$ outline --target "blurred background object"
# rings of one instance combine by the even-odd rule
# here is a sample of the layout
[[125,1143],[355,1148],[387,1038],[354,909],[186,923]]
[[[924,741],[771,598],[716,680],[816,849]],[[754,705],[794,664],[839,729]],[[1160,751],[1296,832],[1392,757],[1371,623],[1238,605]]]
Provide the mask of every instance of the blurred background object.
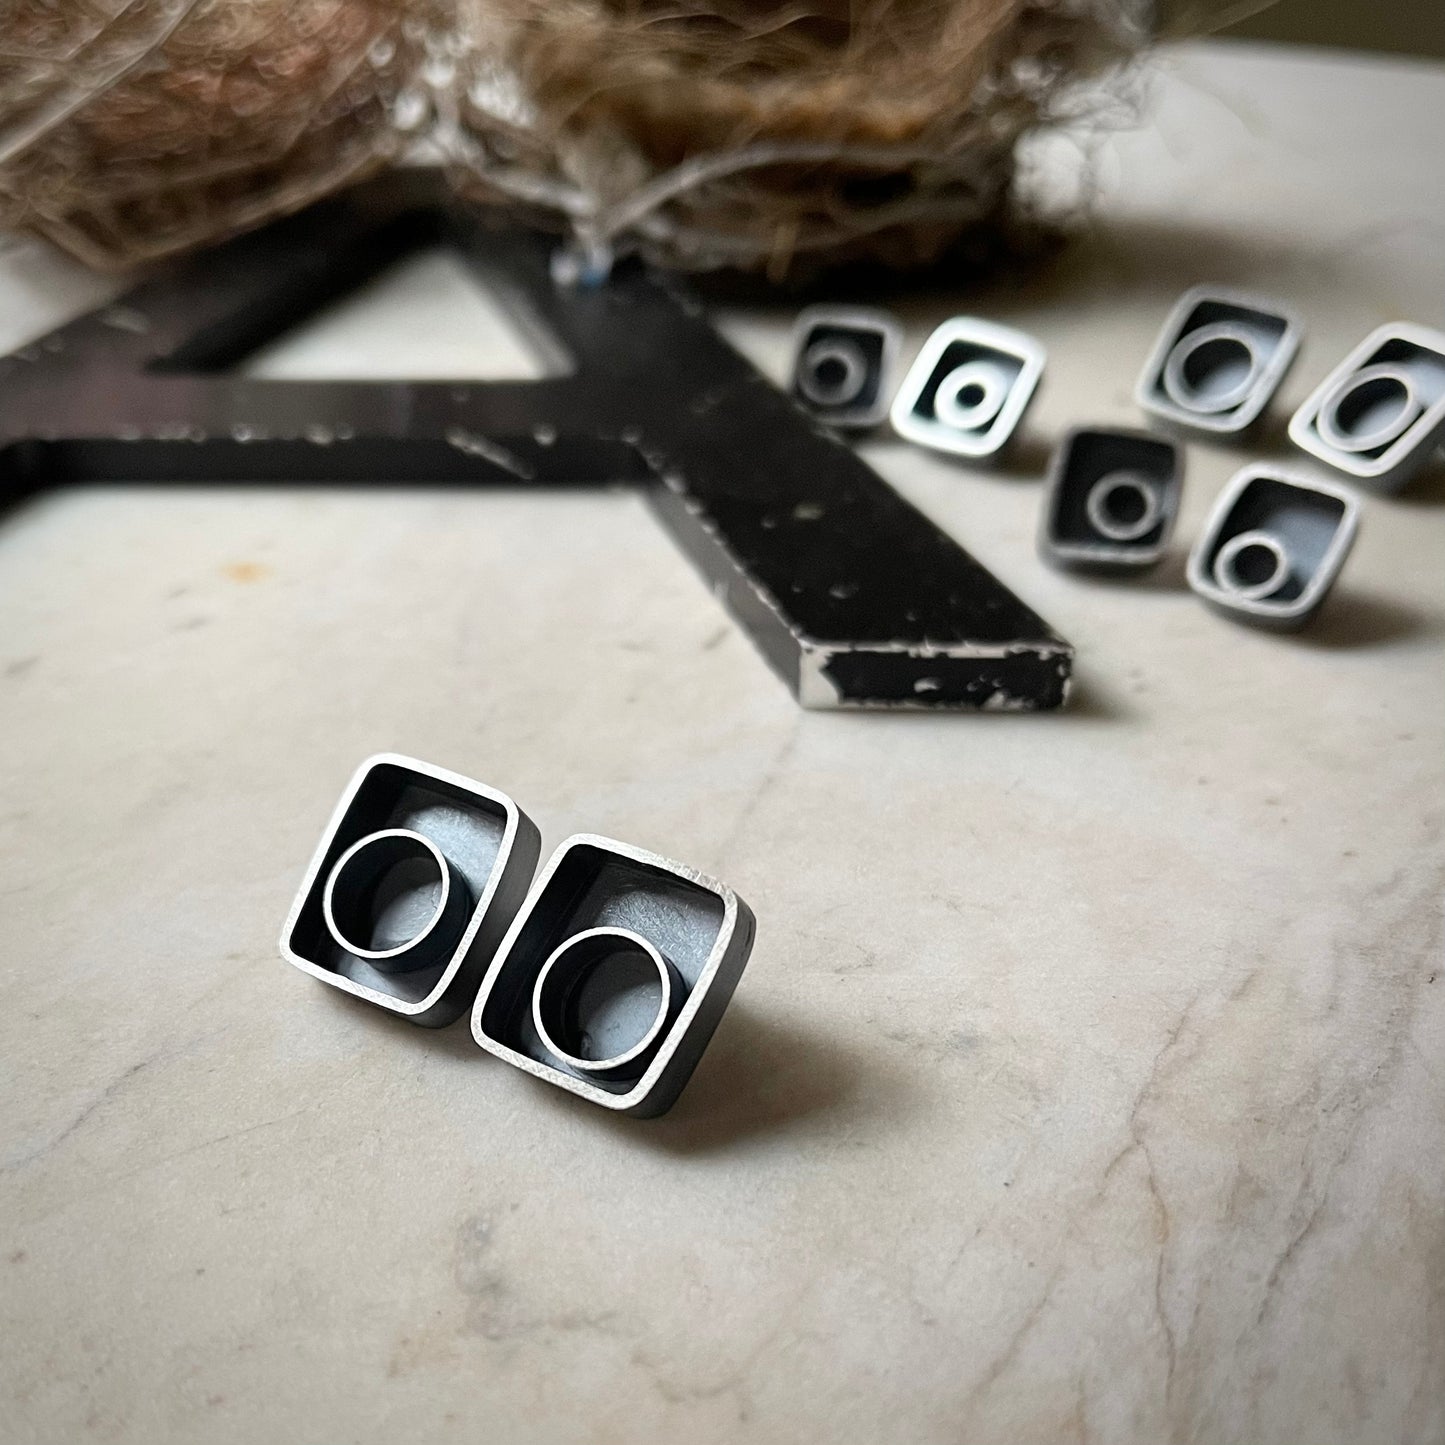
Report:
[[4,53],[0,57],[0,225],[42,233],[92,266],[118,266],[185,249],[286,214],[377,169],[395,157],[424,119],[425,103],[414,85],[430,6],[405,0],[68,0],[11,0],[4,17]]
[[120,265],[200,244],[292,210],[403,154],[423,138],[433,159],[447,159],[462,192],[573,232],[587,264],[604,271],[615,253],[638,250],[668,265],[757,269],[780,281],[804,258],[865,256],[902,268],[929,261],[970,232],[1001,229],[1011,207],[1016,143],[1041,127],[1073,119],[1077,85],[1133,54],[1146,34],[1138,0],[817,0],[781,11],[768,0],[449,0],[92,0],[58,9],[47,0],[17,0],[6,20],[8,56],[0,62],[0,223],[41,232],[94,265]]
[[10,0],[0,65],[0,226],[43,234],[95,267],[119,267],[195,247],[293,211],[374,171],[419,154],[447,162],[459,193],[573,235],[578,269],[599,275],[628,251],[683,270],[738,269],[781,283],[854,259],[908,271],[948,256],[987,255],[1008,239],[1020,204],[1016,159],[1022,140],[1107,113],[1151,35],[1232,34],[1445,55],[1445,5],[1427,0],[1364,8],[1344,0],[969,0],[812,0],[780,10],[771,0],[71,0]]
[[617,250],[639,250],[656,261],[685,268],[762,270],[774,281],[795,277],[816,259],[878,261],[901,270],[928,263],[966,236],[997,232],[1011,210],[1016,146],[1027,133],[1077,117],[1078,86],[1131,55],[1145,35],[1133,0],[825,0],[783,10],[765,0],[464,0],[460,30],[466,41],[457,156],[463,192],[524,207],[542,222],[569,221],[593,263],[604,268]]

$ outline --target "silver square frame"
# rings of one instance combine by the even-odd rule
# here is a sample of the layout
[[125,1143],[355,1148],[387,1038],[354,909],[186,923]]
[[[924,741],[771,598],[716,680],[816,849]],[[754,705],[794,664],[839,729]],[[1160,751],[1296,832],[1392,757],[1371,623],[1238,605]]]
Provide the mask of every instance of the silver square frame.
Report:
[[[902,327],[888,312],[873,308],[819,304],[805,308],[797,317],[792,331],[790,382],[791,394],[818,420],[830,426],[845,429],[867,429],[878,425],[888,417],[890,401],[889,384],[896,371],[902,340]],[[862,333],[879,338],[879,355],[875,394],[871,401],[860,404],[829,405],[826,401],[809,395],[802,379],[802,365],[809,339],[822,329]]]
[[[474,995],[483,971],[521,903],[540,857],[540,832],[510,796],[470,778],[399,753],[379,753],[368,758],[355,770],[332,814],[304,874],[280,935],[279,946],[282,959],[322,982],[426,1027],[444,1027],[463,1015]],[[502,836],[484,889],[476,900],[462,937],[433,984],[421,998],[409,999],[359,981],[304,955],[293,945],[299,921],[322,887],[324,869],[341,847],[339,837],[352,806],[374,771],[391,766],[410,776],[482,800],[504,813]]]
[[[472,1034],[479,1047],[537,1078],[614,1112],[645,1117],[657,1116],[670,1108],[690,1077],[725,1010],[750,955],[755,935],[755,919],[750,909],[729,886],[694,869],[654,853],[601,835],[582,833],[565,838],[542,868],[486,972],[471,1013]],[[509,970],[524,977],[523,987],[532,986],[544,960],[514,957],[533,913],[546,904],[549,885],[571,853],[580,848],[594,849],[676,878],[682,886],[710,894],[722,904],[721,922],[698,976],[690,985],[685,1001],[641,1075],[623,1092],[615,1092],[513,1047],[489,1029],[487,1019],[492,999]]]
[[[1187,562],[1187,580],[1191,590],[1214,609],[1226,615],[1283,631],[1295,630],[1310,619],[1332,587],[1356,539],[1361,508],[1358,499],[1345,489],[1277,466],[1253,463],[1234,475],[1216,499]],[[1223,526],[1243,494],[1258,480],[1266,480],[1305,492],[1325,496],[1341,504],[1341,514],[1327,548],[1298,597],[1282,604],[1265,598],[1244,597],[1221,586],[1206,568],[1206,560],[1217,552]]]
[[[1171,309],[1135,385],[1134,398],[1140,409],[1173,425],[1208,434],[1222,436],[1241,434],[1257,423],[1295,361],[1304,331],[1297,312],[1275,301],[1230,288],[1201,285],[1184,292]],[[1188,405],[1169,392],[1168,379],[1172,356],[1186,336],[1205,327],[1186,329],[1190,318],[1203,306],[1211,303],[1232,313],[1230,337],[1252,351],[1276,325],[1283,327],[1263,362],[1249,378],[1248,385],[1236,402],[1215,412]]]
[[[1386,492],[1400,489],[1431,462],[1445,438],[1445,333],[1407,321],[1383,324],[1363,339],[1318,385],[1295,412],[1288,426],[1289,439],[1300,449],[1338,471]],[[1387,343],[1398,340],[1429,354],[1431,360],[1420,367],[1439,374],[1431,379],[1439,389],[1437,395],[1421,398],[1421,411],[1399,436],[1372,456],[1334,446],[1321,431],[1321,416],[1350,380],[1364,371]]]
[[[1034,337],[1010,327],[972,317],[955,317],[941,323],[932,333],[910,367],[890,409],[890,421],[896,434],[926,448],[974,460],[996,457],[1014,433],[1035,394],[1046,363],[1046,349]],[[958,342],[974,344],[1020,365],[996,413],[978,430],[961,429],[919,412],[919,405],[949,347]]]

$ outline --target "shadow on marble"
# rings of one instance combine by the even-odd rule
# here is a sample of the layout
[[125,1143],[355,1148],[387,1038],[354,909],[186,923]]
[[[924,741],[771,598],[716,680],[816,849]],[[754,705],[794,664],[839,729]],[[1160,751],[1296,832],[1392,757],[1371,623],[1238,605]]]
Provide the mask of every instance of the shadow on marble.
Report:
[[846,1115],[851,1132],[873,1114],[897,1115],[902,1094],[901,1079],[884,1071],[876,1056],[867,1058],[839,1039],[801,1030],[794,1015],[786,1024],[745,1003],[733,1001],[696,1072],[671,1111],[657,1120],[640,1120],[612,1115],[557,1089],[538,1084],[537,1108],[585,1112],[596,1128],[606,1130],[629,1145],[680,1157],[722,1152],[754,1139],[815,1130],[829,1131],[838,1117]]
[[[1228,223],[1217,225],[1196,220],[1115,216],[1083,227],[1057,252],[1053,262],[1038,267],[1033,294],[1050,296],[1081,290],[1113,292],[1127,280],[1131,303],[1150,293],[1171,304],[1185,290],[1206,280],[1211,285],[1236,286],[1256,292],[1291,291],[1298,285],[1302,262],[1297,241],[1244,232]],[[1326,270],[1349,273],[1349,257],[1310,256],[1311,281],[1323,289]]]
[[[1289,291],[1288,277],[1298,281],[1301,263],[1298,244],[1188,220],[1113,216],[1040,238],[1043,243],[1022,247],[995,267],[981,270],[945,262],[932,271],[880,277],[875,287],[855,287],[850,296],[855,300],[874,299],[890,304],[912,327],[929,328],[941,311],[1005,318],[1088,298],[1113,308],[1121,287],[1127,286],[1130,306],[1151,295],[1158,297],[1160,321],[1180,292],[1203,281],[1258,291],[1274,284]],[[1133,361],[1122,368],[1128,382],[1133,383]],[[1334,258],[1310,258],[1315,270]],[[1036,318],[1030,328],[1042,335],[1041,324]],[[966,285],[956,283],[960,275],[969,277]],[[1347,270],[1347,257],[1336,270]]]
[[389,1012],[339,989],[323,986],[312,990],[331,1007],[388,1035],[388,1048],[394,1049],[400,1057],[419,1051],[443,1054],[465,1062],[482,1061],[491,1059],[476,1044],[470,1032],[468,1008],[457,1022],[437,1029],[419,1027],[405,1017]]
[[[792,1015],[786,1024],[734,999],[687,1087],[671,1111],[656,1121],[617,1116],[539,1080],[531,1091],[538,1112],[565,1111],[617,1136],[622,1141],[680,1156],[725,1150],[748,1139],[807,1129],[846,1112],[851,1127],[870,1112],[896,1110],[902,1082],[840,1040],[803,1031]],[[368,1024],[386,1035],[400,1062],[420,1051],[442,1054],[485,1072],[509,1067],[476,1046],[466,1017],[443,1029],[422,1029],[338,990],[322,989],[319,994],[339,1011],[365,1017]]]
[[1147,571],[1132,573],[1126,571],[1110,572],[1105,570],[1091,571],[1081,568],[1070,571],[1070,577],[1085,587],[1099,587],[1119,592],[1184,592],[1188,590],[1186,570],[1188,551],[1176,542],[1157,564]]
[[1254,427],[1235,439],[1224,437],[1216,442],[1212,437],[1210,444],[1220,450],[1236,453],[1240,467],[1252,461],[1273,461],[1283,466],[1298,468],[1308,463],[1306,456],[1293,444],[1288,435],[1288,427],[1292,413],[1280,406],[1276,397],[1267,408],[1264,415]]
[[1085,720],[1095,722],[1119,723],[1137,715],[1137,711],[1123,702],[1119,695],[1102,684],[1096,676],[1075,670],[1068,701],[1060,715],[1067,720]]
[[1373,593],[1337,588],[1325,604],[1314,623],[1290,638],[1300,644],[1321,649],[1348,649],[1387,645],[1440,632],[1440,619],[1388,597]]
[[1240,466],[1251,460],[1267,460],[1293,470],[1309,469],[1320,470],[1330,479],[1355,491],[1368,507],[1401,505],[1427,507],[1445,505],[1445,451],[1438,451],[1422,472],[1397,493],[1376,492],[1348,475],[1329,469],[1319,469],[1293,442],[1287,433],[1292,414],[1275,406],[1269,409],[1257,430],[1234,442],[1228,438],[1210,439],[1211,448],[1238,453]]
[[1445,452],[1439,452],[1431,464],[1404,488],[1400,492],[1389,497],[1390,503],[1425,507],[1445,505]]
[[1022,485],[1037,485],[1043,482],[1056,444],[1055,439],[1036,430],[1024,429],[1009,442],[995,465],[986,467],[957,458],[960,469],[991,478]]
[[40,482],[23,480],[0,473],[0,529],[14,525],[36,513],[57,495],[58,490]]

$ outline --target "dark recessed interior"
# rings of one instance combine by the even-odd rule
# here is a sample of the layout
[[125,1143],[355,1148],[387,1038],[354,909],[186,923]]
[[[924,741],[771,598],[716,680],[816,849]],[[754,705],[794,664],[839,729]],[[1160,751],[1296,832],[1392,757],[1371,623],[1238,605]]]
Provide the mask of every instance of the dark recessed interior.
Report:
[[337,874],[332,894],[332,917],[343,938],[364,950],[384,952],[410,943],[432,923],[441,900],[444,880],[436,857],[418,840],[386,834],[351,856]]
[[[1178,502],[1177,448],[1168,440],[1129,433],[1086,430],[1075,433],[1062,460],[1058,484],[1053,494],[1046,540],[1062,550],[1077,549],[1082,560],[1096,549],[1150,551],[1158,546]],[[1149,492],[1158,511],[1156,523],[1140,535],[1122,540],[1099,533],[1088,514],[1089,499],[1095,488],[1109,478],[1116,480],[1101,493],[1098,505],[1122,528],[1130,527],[1146,514]]]
[[[1214,535],[1201,559],[1205,575],[1212,578],[1220,550],[1234,537],[1257,530],[1274,536],[1284,549],[1289,563],[1288,577],[1270,594],[1269,601],[1284,604],[1298,599],[1323,560],[1343,520],[1346,507],[1341,500],[1326,493],[1298,487],[1270,476],[1253,477],[1237,498]],[[1257,571],[1264,567],[1257,580],[1262,581],[1276,565],[1273,555],[1265,548],[1245,547],[1234,560],[1234,573],[1247,583],[1242,567]]]
[[[370,770],[331,839],[320,870],[298,916],[289,941],[294,952],[307,961],[406,1002],[421,1002],[435,987],[447,967],[449,955],[428,966],[408,972],[385,972],[337,945],[326,928],[322,908],[322,894],[327,877],[342,854],[363,836],[388,828],[408,828],[430,838],[465,881],[473,904],[483,897],[505,834],[506,812],[499,805],[450,788],[446,784],[386,762]],[[411,912],[425,905],[424,894],[406,899],[400,892],[391,901],[398,911],[392,916],[384,905],[377,917],[378,928],[405,928]],[[397,882],[406,885],[405,872]]]
[[1382,437],[1382,445],[1398,436],[1408,422],[1412,394],[1403,379],[1395,377],[1375,376],[1364,380],[1344,391],[1331,409],[1335,427],[1347,437]]
[[[1266,376],[1289,326],[1286,319],[1277,315],[1217,299],[1204,299],[1192,309],[1165,351],[1165,363],[1178,344],[1202,328],[1223,322],[1249,336],[1249,346],[1238,340],[1219,338],[1202,344],[1190,354],[1182,369],[1182,380],[1187,390],[1183,402],[1198,398],[1199,410],[1226,417],[1249,406],[1254,387],[1232,404],[1216,412],[1215,404],[1253,375],[1256,381]],[[1150,389],[1154,397],[1168,405],[1180,404],[1164,388],[1162,363],[1153,378]]]
[[[842,393],[853,374],[839,355],[835,352],[823,355],[813,366],[813,376],[820,389],[833,393]],[[839,395],[839,400],[850,400],[852,395]]]
[[1254,356],[1249,347],[1239,339],[1221,336],[1212,338],[1193,349],[1182,367],[1183,378],[1191,394],[1208,403],[1234,393],[1247,384],[1255,368]]
[[[531,909],[506,958],[483,1009],[481,1024],[488,1037],[534,1060],[567,1071],[538,1038],[531,1016],[533,984],[546,961],[562,941],[589,928],[627,928],[647,939],[675,968],[681,983],[679,1006],[696,984],[720,935],[724,905],[718,895],[667,870],[620,855],[592,843],[570,847]],[[609,1004],[593,1027],[609,1031],[626,1027],[638,998],[619,1000],[614,1017],[608,1017]],[[602,976],[578,1006],[599,1009],[617,980]],[[620,1094],[631,1086],[630,1080],[589,1079],[598,1086]]]
[[[655,960],[637,944],[619,935],[591,934],[556,958],[533,999],[547,1033],[560,1049],[574,1058],[594,1063],[616,1059],[638,1048],[653,1030],[667,1000]],[[645,1057],[631,1071],[632,1078],[643,1072]]]
[[[1002,381],[1005,396],[1015,385],[1025,366],[1021,357],[978,342],[956,339],[948,345],[938,360],[914,407],[916,413],[926,418],[937,420],[936,401],[941,384],[957,369],[974,362],[985,363],[996,371]],[[957,400],[961,406],[976,406],[984,399],[985,389],[981,383],[969,382],[959,389]],[[977,430],[986,431],[997,412],[985,419]]]
[[1148,509],[1147,498],[1138,486],[1119,484],[1108,487],[1104,493],[1101,505],[1108,518],[1121,526],[1132,527],[1144,518]]
[[[870,407],[877,402],[882,382],[884,337],[881,332],[868,328],[824,324],[813,327],[806,336],[801,349],[802,365],[810,369],[812,396],[795,386],[795,391],[813,406],[859,409]],[[851,380],[861,365],[861,378],[855,385]],[[844,358],[845,354],[855,359],[852,368]]]
[[1239,549],[1231,559],[1231,571],[1241,584],[1248,587],[1258,586],[1272,577],[1276,570],[1278,561],[1276,553],[1264,545],[1253,543]]

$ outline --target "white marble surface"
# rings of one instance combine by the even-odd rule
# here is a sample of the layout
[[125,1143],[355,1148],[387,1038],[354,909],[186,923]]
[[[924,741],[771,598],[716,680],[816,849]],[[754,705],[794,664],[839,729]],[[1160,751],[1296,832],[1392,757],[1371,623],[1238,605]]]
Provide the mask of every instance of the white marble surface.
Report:
[[[1295,640],[1245,632],[1196,605],[1174,567],[1139,587],[1105,587],[1048,572],[1032,553],[1038,470],[1051,437],[1073,420],[1137,421],[1128,391],[1151,334],[1177,291],[1199,279],[1250,285],[1298,304],[1310,328],[1288,406],[1370,325],[1400,317],[1445,324],[1439,148],[1445,70],[1205,47],[1166,62],[1144,131],[1103,142],[1097,231],[1027,283],[910,304],[913,335],[957,305],[1031,328],[1048,342],[1051,366],[1017,470],[988,477],[886,442],[868,455],[1078,644],[1081,696],[1068,716],[914,718],[802,714],[634,498],[609,495],[79,490],[27,504],[0,523],[0,977],[0,1439],[19,1441],[967,1442],[1431,1442],[1445,1439],[1445,979],[1441,945],[1445,482],[1367,505],[1360,544],[1318,627]],[[354,763],[381,747],[410,751],[512,790],[556,840],[586,827],[656,848],[729,880],[757,909],[760,941],[733,1008],[675,1114],[654,1124],[612,1119],[481,1054],[462,1027],[428,1034],[355,1004],[278,961],[274,937],[315,838]],[[99,284],[26,253],[6,259],[0,339],[10,345],[92,299]],[[1187,539],[1239,457],[1192,447],[1182,532]],[[770,367],[781,363],[780,322],[746,315],[727,324]]]

